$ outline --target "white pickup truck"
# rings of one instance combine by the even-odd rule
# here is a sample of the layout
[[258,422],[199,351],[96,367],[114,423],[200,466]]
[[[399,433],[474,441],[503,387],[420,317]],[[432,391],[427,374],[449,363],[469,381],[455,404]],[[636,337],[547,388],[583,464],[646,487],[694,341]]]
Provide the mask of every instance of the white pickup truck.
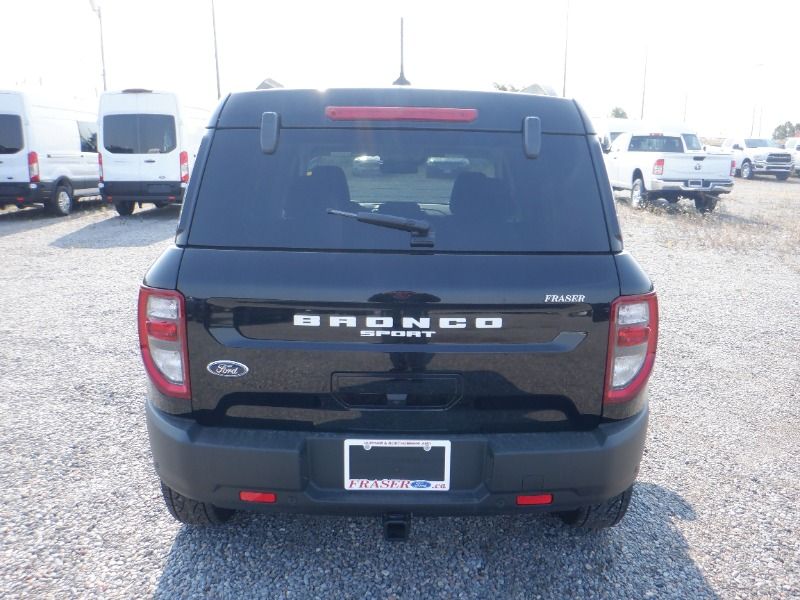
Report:
[[736,174],[746,179],[752,179],[754,175],[760,174],[774,175],[779,181],[788,179],[794,168],[792,153],[778,146],[773,140],[758,138],[727,138],[723,143],[721,149],[722,153],[731,153],[737,165]]
[[732,189],[735,164],[731,156],[722,154],[708,154],[702,150],[702,145],[694,133],[659,132],[655,133],[622,133],[614,142],[605,156],[605,162],[612,187],[616,190],[630,190],[631,205],[638,208],[654,198],[661,197],[672,203],[677,202],[681,197],[693,200],[698,211],[706,213],[714,210],[720,194],[729,193]]

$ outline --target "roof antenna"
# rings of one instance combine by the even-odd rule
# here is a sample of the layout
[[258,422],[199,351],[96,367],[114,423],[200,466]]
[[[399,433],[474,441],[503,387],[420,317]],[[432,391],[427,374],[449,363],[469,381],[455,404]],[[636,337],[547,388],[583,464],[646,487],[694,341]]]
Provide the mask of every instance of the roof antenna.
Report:
[[404,30],[403,19],[401,16],[401,32],[400,47],[401,55],[400,74],[398,78],[394,81],[393,85],[411,85],[411,83],[405,78],[404,73]]

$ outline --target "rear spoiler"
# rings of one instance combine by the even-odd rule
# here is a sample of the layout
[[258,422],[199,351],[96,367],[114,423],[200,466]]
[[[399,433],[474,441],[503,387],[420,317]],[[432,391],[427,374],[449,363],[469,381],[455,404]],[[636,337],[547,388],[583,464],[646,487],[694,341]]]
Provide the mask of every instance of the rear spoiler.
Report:
[[[277,112],[264,112],[261,117],[260,132],[260,143],[262,152],[266,154],[271,154],[275,152],[279,140],[280,124],[280,118]],[[537,159],[541,150],[541,142],[542,130],[540,118],[535,116],[529,116],[524,119],[523,126],[523,143],[525,155],[531,159]],[[425,109],[429,111],[434,109]]]

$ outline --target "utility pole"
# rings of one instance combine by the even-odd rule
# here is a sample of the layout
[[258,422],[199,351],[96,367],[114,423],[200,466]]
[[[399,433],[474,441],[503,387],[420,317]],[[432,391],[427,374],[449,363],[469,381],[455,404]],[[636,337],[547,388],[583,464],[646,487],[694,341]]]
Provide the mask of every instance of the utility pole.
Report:
[[759,119],[758,136],[761,137],[762,135],[762,129],[763,109],[763,104],[761,104],[759,108]]
[[99,21],[100,37],[101,62],[102,66],[103,91],[107,91],[106,73],[106,69],[104,55],[104,40],[101,8],[100,6],[96,6],[94,0],[89,0],[91,8],[97,15]]
[[400,52],[400,74],[398,78],[393,83],[393,85],[411,85],[409,81],[405,78],[404,73],[404,22],[402,17],[401,19]]
[[563,82],[562,85],[562,97],[566,97],[566,86],[567,74],[568,54],[569,28],[570,0],[567,0],[566,11],[565,41],[564,50]]
[[211,0],[212,24],[214,47],[215,73],[216,71],[216,84],[218,100],[221,96],[221,92],[219,71],[217,37],[216,30],[215,11],[214,0]]
[[687,114],[688,102],[688,90],[685,94],[684,106],[683,113],[683,123],[686,123]]
[[[763,114],[763,104],[758,91],[755,92],[751,124],[750,136],[753,137],[755,126],[757,109],[760,109],[759,124],[759,137],[761,134],[761,117]],[[758,63],[753,66],[753,75],[752,79],[754,89],[757,90],[763,87],[764,82],[763,73],[764,63]]]
[[649,47],[646,45],[645,54],[644,69],[642,91],[642,99],[640,116],[640,120],[644,120],[644,115],[646,92],[647,70],[648,63],[648,59]]

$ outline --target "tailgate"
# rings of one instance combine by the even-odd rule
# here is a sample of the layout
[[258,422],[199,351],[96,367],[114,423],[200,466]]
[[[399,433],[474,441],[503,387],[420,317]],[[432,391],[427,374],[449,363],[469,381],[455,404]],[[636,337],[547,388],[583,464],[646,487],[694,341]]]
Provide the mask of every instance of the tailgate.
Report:
[[186,248],[177,287],[186,296],[191,381],[195,414],[204,423],[316,431],[473,432],[531,431],[592,428],[601,414],[608,333],[608,305],[619,293],[614,262],[611,254],[561,255],[505,255],[341,253]]
[[731,158],[727,156],[699,153],[695,154],[664,154],[664,171],[663,180],[692,180],[699,179],[711,180],[729,179]]

